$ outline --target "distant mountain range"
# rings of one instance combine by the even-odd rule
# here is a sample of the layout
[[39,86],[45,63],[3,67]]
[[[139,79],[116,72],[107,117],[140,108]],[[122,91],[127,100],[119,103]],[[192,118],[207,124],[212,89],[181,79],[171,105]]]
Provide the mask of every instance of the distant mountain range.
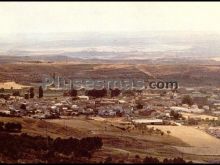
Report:
[[0,56],[29,56],[41,59],[44,58],[40,56],[52,58],[57,58],[57,56],[68,58],[87,60],[97,59],[102,60],[124,60],[133,59],[137,60],[160,59],[168,59],[172,58],[179,59],[183,58],[202,59],[209,59],[217,57],[220,57],[220,35],[212,33],[196,32],[139,32],[137,33],[82,33],[84,34],[76,33],[60,33],[38,34],[16,34],[5,36],[3,36],[0,42]]

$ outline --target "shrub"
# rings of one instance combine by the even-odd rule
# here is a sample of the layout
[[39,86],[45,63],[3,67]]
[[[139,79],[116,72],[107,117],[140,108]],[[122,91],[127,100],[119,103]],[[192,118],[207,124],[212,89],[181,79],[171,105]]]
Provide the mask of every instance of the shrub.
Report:
[[193,105],[193,101],[191,97],[188,95],[187,95],[183,97],[182,100],[182,104],[189,104],[187,105],[192,106]]

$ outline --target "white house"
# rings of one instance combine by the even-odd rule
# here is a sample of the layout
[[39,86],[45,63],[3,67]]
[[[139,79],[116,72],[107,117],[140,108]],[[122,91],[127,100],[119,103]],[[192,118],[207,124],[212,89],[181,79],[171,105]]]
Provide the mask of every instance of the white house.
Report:
[[162,125],[163,124],[163,120],[159,119],[135,119],[131,121],[136,124],[140,124],[155,125]]

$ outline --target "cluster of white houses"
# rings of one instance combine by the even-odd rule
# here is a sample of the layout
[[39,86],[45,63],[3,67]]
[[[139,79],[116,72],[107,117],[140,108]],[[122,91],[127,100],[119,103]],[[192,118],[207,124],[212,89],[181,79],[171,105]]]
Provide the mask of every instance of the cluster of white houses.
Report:
[[[89,96],[81,95],[74,99],[71,97],[61,97],[55,98],[51,97],[45,98],[24,99],[23,97],[16,97],[12,96],[7,100],[0,98],[0,107],[1,105],[0,113],[4,113],[8,115],[12,115],[29,116],[34,118],[38,118],[42,119],[47,118],[57,118],[61,116],[95,115],[103,117],[125,116],[130,117],[135,117],[132,122],[136,123],[155,124],[165,124],[164,120],[171,118],[169,114],[172,111],[179,113],[183,112],[188,113],[202,114],[209,113],[209,115],[213,115],[220,116],[220,94],[216,94],[210,93],[204,94],[200,92],[190,89],[181,91],[177,92],[167,91],[161,94],[161,91],[151,92],[145,91],[140,94],[133,96],[125,96],[121,95],[117,97],[109,98],[110,97],[96,98],[90,98]],[[182,97],[187,94],[191,96],[194,101],[194,105],[190,106],[186,104],[182,104],[181,101]],[[137,108],[140,103],[143,104]]]

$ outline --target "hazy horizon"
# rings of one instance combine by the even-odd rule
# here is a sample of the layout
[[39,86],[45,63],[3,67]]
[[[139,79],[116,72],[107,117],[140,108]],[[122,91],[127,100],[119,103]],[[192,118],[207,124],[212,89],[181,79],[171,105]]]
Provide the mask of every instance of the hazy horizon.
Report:
[[82,33],[91,32],[130,32],[153,31],[186,31],[190,32],[195,31],[211,32],[220,33],[220,26],[217,22],[220,16],[220,2],[206,2],[202,3],[192,2],[174,2],[170,3],[158,2],[99,2],[18,2],[1,2],[0,11],[1,28],[0,35],[4,35],[18,33],[43,33],[78,32]]
[[197,57],[207,58],[220,57],[220,24],[217,22],[220,17],[220,3],[216,2],[206,2],[202,3],[190,2],[174,2],[170,3],[158,2],[67,2],[1,2],[0,9],[0,14],[1,28],[0,35],[1,39],[0,44],[0,56],[5,55],[17,56],[52,55],[64,55],[69,57],[90,58],[101,58],[105,59],[120,58],[125,59],[136,58],[141,59],[157,57]]

